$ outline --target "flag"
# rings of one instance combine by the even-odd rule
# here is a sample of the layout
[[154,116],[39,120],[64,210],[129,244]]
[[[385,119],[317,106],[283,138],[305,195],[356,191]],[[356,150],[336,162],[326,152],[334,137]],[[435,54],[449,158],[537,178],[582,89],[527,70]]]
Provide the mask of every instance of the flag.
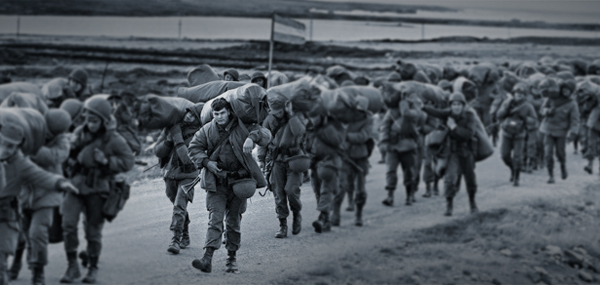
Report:
[[293,44],[305,44],[305,36],[306,28],[304,24],[295,20],[288,18],[282,17],[276,14],[274,14],[273,21],[272,40],[278,42]]

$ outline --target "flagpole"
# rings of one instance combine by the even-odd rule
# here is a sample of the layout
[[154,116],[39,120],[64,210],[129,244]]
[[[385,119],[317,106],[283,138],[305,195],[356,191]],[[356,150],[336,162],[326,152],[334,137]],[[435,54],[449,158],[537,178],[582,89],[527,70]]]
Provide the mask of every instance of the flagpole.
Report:
[[271,32],[270,39],[269,58],[268,68],[267,83],[267,89],[270,88],[271,84],[271,76],[272,62],[274,45],[273,40],[274,29],[274,25],[275,21],[274,20],[274,16],[275,14],[273,12],[272,19]]

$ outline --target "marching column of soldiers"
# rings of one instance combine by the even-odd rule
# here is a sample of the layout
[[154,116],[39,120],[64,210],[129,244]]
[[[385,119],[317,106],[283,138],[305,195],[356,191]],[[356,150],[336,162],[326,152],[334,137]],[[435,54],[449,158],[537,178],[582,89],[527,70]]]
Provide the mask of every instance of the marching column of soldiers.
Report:
[[[377,145],[386,170],[384,206],[393,207],[401,168],[406,206],[414,205],[421,178],[425,185],[424,199],[440,195],[438,182],[443,179],[446,208],[443,215],[453,215],[454,201],[464,177],[471,213],[479,212],[475,198],[478,188],[474,165],[490,156],[500,137],[500,157],[509,170],[509,180],[515,188],[523,183],[523,175],[546,167],[549,183],[555,183],[554,161],[556,156],[561,180],[567,179],[566,146],[570,141],[588,162],[583,171],[593,174],[594,161],[600,154],[600,62],[585,63],[580,60],[553,60],[544,58],[538,62],[507,64],[480,63],[466,67],[411,63],[403,60],[397,62],[396,70],[389,75],[369,79],[338,66],[327,68],[310,67],[306,75],[312,86],[307,93],[367,86],[377,91],[376,97],[336,95],[326,100],[351,100],[342,102],[347,114],[341,115],[316,103],[327,99],[319,97],[309,109],[291,93],[272,101],[272,87],[293,80],[278,72],[276,81],[258,71],[245,76],[267,94],[262,102],[269,111],[261,118],[258,106],[255,121],[248,123],[238,113],[237,103],[218,97],[186,106],[182,116],[162,131],[152,148],[163,174],[166,196],[174,206],[169,227],[173,234],[166,251],[176,255],[191,244],[188,203],[192,201],[196,184],[206,191],[208,222],[202,257],[192,262],[193,267],[211,273],[213,253],[224,244],[227,251],[226,272],[239,273],[236,256],[241,244],[241,219],[256,189],[266,187],[273,193],[278,227],[274,238],[288,238],[288,219],[291,214],[291,235],[301,234],[303,217],[311,219],[314,233],[326,233],[342,225],[341,214],[344,197],[348,197],[347,211],[355,212],[354,225],[360,227],[365,223],[363,212],[369,192],[381,190],[367,188],[366,180],[370,168],[369,159]],[[54,80],[62,87],[46,96],[45,109],[40,110],[45,122],[45,141],[32,153],[26,151],[31,130],[2,118],[0,133],[0,285],[18,278],[24,255],[32,273],[32,284],[45,284],[44,269],[48,262],[47,246],[49,242],[63,242],[68,268],[59,282],[72,283],[82,277],[78,260],[89,270],[81,282],[94,284],[98,277],[98,263],[102,248],[102,230],[106,220],[111,221],[127,198],[116,194],[130,191],[124,174],[132,169],[141,148],[132,120],[139,115],[131,101],[132,93],[90,96],[86,71],[77,68],[67,79]],[[317,213],[307,213],[301,202],[301,186],[309,181],[315,195]],[[79,251],[78,226],[80,214],[84,214],[85,250]],[[244,77],[232,68],[219,75],[226,81],[237,81]],[[0,116],[5,107],[25,107],[5,104],[0,107]],[[10,255],[14,255],[12,264],[7,263]]]

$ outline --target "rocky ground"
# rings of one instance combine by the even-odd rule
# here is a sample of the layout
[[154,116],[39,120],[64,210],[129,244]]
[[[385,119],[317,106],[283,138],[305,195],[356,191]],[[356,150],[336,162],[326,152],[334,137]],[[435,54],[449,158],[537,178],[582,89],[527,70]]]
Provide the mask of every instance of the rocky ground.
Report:
[[[239,252],[240,274],[230,275],[225,273],[226,250],[216,251],[212,274],[204,274],[191,267],[191,260],[201,257],[208,216],[203,192],[198,187],[194,203],[190,205],[192,245],[176,257],[165,252],[171,239],[169,228],[172,207],[164,193],[164,187],[157,168],[142,174],[143,167],[137,166],[130,174],[132,196],[116,220],[105,225],[103,251],[100,264],[99,284],[261,284],[265,283],[280,284],[532,284],[569,284],[598,283],[600,250],[600,199],[598,174],[589,175],[583,171],[584,161],[569,148],[568,165],[570,177],[553,185],[547,185],[545,171],[522,175],[521,187],[509,186],[509,173],[497,154],[477,165],[479,214],[469,215],[467,198],[463,189],[457,197],[455,214],[452,218],[443,217],[444,201],[443,197],[420,198],[421,188],[416,205],[402,206],[403,192],[399,191],[396,205],[391,208],[380,205],[386,194],[384,190],[385,166],[376,163],[379,158],[378,152],[373,155],[367,185],[369,198],[365,210],[365,227],[359,228],[352,224],[352,212],[343,212],[341,226],[326,234],[314,234],[310,223],[318,216],[314,196],[309,185],[302,186],[304,208],[303,230],[301,234],[283,239],[272,238],[278,227],[272,195],[252,197],[242,223],[242,247]],[[108,65],[102,91],[129,89],[140,95],[150,92],[166,95],[172,94],[176,87],[185,86],[186,69],[213,59],[218,70],[238,66],[236,62],[251,62],[253,66],[239,68],[243,72],[264,68],[266,55],[263,43],[203,41],[175,43],[165,40],[122,39],[32,36],[18,42],[31,46],[9,47],[16,42],[0,37],[0,49],[4,55],[0,71],[11,75],[14,81],[29,81],[40,85],[54,77],[67,75],[72,67],[84,67],[90,72],[93,89],[98,91],[107,61],[81,58],[76,55],[133,58],[169,58],[178,64],[164,64],[119,61]],[[398,43],[317,43],[302,50],[284,50],[276,55],[282,59],[276,63],[298,67],[280,69],[284,71],[299,71],[312,63],[326,64],[344,63],[369,76],[385,75],[397,57],[423,62],[471,64],[475,61],[492,61],[537,60],[543,56],[591,59],[600,57],[600,52],[595,45],[555,45],[532,43]],[[46,275],[48,284],[56,284],[66,268],[66,258],[61,244],[51,245]],[[15,284],[29,284],[30,273],[25,269]],[[179,52],[199,55],[188,62]],[[152,165],[157,161],[147,155],[143,159]],[[221,60],[214,58],[231,53],[231,59]],[[245,61],[254,55],[259,61]],[[128,53],[126,49],[137,49],[135,53]]]

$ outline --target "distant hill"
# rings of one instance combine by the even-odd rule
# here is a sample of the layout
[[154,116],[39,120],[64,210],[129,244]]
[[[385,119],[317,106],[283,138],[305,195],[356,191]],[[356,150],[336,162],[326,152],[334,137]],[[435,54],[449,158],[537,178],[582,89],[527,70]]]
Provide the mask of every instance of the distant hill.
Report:
[[69,1],[51,0],[1,0],[0,5],[0,14],[11,15],[99,15],[138,16],[234,16],[257,17],[269,17],[273,11],[283,14],[298,16],[308,15],[311,9],[338,11],[362,10],[376,12],[414,13],[418,10],[439,11],[455,11],[452,9],[436,6],[406,5],[390,4],[362,3],[342,3],[295,0],[171,0],[85,0]]

